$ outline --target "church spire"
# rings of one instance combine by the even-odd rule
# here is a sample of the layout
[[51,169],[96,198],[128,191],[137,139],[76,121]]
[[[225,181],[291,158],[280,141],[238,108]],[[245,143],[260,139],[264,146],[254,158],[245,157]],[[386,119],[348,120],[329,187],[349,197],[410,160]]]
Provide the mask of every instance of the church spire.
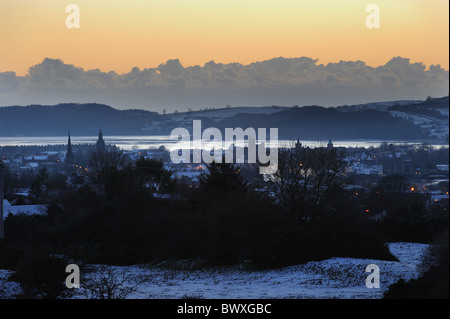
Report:
[[295,144],[295,148],[297,149],[301,149],[302,148],[302,144],[299,139],[300,138],[297,138],[297,142]]
[[328,144],[327,145],[328,148],[333,148],[334,147],[332,141],[330,137]]
[[97,142],[96,146],[97,144],[97,151],[100,152],[104,152],[106,148],[105,143],[103,137],[102,130],[100,129],[98,138]]
[[66,159],[65,160],[66,164],[73,164],[73,154],[71,140],[70,132],[69,131],[68,138],[68,143],[66,155]]

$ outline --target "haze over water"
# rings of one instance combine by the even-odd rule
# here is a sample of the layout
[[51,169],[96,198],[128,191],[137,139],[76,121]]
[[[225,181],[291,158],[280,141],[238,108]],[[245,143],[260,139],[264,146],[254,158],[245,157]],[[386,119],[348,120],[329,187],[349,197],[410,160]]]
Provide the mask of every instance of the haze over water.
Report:
[[[104,136],[106,144],[113,144],[123,150],[157,148],[163,146],[171,150],[177,145],[185,148],[189,148],[189,143],[180,144],[175,140],[171,140],[169,135],[151,135],[147,136]],[[33,146],[56,145],[67,144],[67,136],[33,137],[17,136],[19,137],[0,137],[0,146]],[[332,140],[334,147],[377,147],[385,141],[375,140]],[[71,136],[72,144],[94,144],[97,140],[98,136]],[[311,147],[326,146],[328,140],[300,140],[302,145]],[[419,141],[387,141],[385,142],[396,144],[406,144],[413,145],[423,143]],[[278,140],[278,147],[290,146],[297,141],[291,140]],[[203,148],[212,148],[214,142],[202,143]],[[438,148],[446,145],[440,145],[431,145]],[[270,141],[267,141],[267,146],[271,146]],[[226,149],[230,144],[225,144]],[[236,145],[241,145],[238,141]]]

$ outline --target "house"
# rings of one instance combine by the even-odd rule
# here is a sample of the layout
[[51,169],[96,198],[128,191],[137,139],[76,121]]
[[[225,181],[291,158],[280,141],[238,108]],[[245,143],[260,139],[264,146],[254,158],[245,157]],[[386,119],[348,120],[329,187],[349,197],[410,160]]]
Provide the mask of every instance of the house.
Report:
[[3,200],[3,215],[5,219],[9,214],[16,215],[22,214],[29,215],[41,215],[45,213],[47,208],[46,205],[11,205],[9,201],[7,200]]

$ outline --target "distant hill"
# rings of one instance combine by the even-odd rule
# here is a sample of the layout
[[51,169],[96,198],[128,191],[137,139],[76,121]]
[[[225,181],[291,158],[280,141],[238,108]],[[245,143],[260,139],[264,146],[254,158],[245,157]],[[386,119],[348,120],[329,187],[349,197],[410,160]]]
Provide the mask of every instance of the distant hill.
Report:
[[5,136],[13,135],[52,136],[58,136],[67,135],[68,131],[72,131],[75,135],[94,135],[98,134],[99,129],[115,134],[137,134],[141,133],[141,128],[159,118],[158,113],[140,110],[118,110],[106,105],[98,104],[76,104],[68,103],[51,106],[35,105],[22,107],[18,106],[4,107],[0,108],[0,135]]
[[260,115],[256,117],[242,114],[225,120],[220,123],[223,127],[239,127],[245,125],[252,127],[278,127],[280,134],[284,138],[318,139],[322,140],[335,139],[368,139],[401,140],[426,139],[429,136],[417,126],[410,121],[393,117],[390,113],[374,110],[362,110],[354,112],[342,112],[333,108],[327,108],[316,106],[299,108],[292,108],[273,115]]
[[448,108],[450,100],[446,97],[423,101],[394,101],[328,108],[319,106],[289,107],[274,106],[260,107],[231,107],[179,113],[165,114],[141,110],[118,110],[106,105],[98,104],[76,104],[70,103],[51,106],[36,105],[0,107],[0,136],[65,136],[70,130],[73,135],[84,136],[96,135],[101,128],[106,135],[168,135],[174,127],[184,127],[191,130],[193,119],[202,119],[202,128],[215,127],[222,129],[229,127],[278,128],[281,139],[354,139],[407,140],[431,140],[448,141]]

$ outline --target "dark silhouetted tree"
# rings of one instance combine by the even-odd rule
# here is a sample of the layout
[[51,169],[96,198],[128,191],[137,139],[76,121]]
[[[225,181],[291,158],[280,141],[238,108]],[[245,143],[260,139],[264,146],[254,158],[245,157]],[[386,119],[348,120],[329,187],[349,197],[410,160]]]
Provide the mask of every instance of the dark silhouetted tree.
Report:
[[222,163],[213,162],[207,165],[207,172],[203,173],[200,177],[200,186],[202,190],[208,193],[221,194],[226,194],[232,192],[244,192],[248,190],[247,184],[240,174],[240,170],[235,164],[231,163],[225,163],[223,160]]
[[282,208],[292,216],[301,220],[311,217],[316,217],[319,210],[325,206],[330,193],[338,178],[345,167],[344,157],[344,153],[335,148],[327,148],[323,147],[311,149],[307,147],[298,146],[291,148],[285,148],[279,150],[277,171],[271,177],[270,181],[272,190],[276,195],[278,201]]
[[31,194],[34,199],[40,202],[44,202],[46,198],[46,188],[45,183],[47,180],[49,176],[46,167],[41,168],[39,172],[33,181],[31,185]]
[[164,169],[164,164],[162,160],[152,159],[146,159],[142,157],[137,160],[135,164],[136,176],[142,185],[152,191],[156,191],[165,192],[173,190],[174,184],[172,178],[172,171]]

